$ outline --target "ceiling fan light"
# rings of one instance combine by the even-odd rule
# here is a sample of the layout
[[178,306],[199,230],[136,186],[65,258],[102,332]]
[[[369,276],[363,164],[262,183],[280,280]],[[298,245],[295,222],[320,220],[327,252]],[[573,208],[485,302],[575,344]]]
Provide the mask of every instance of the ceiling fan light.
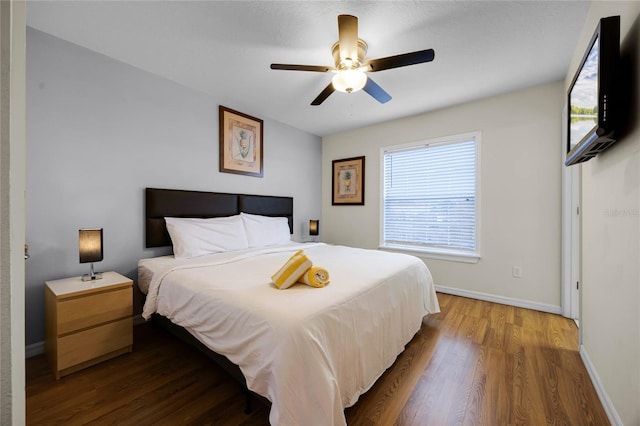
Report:
[[351,69],[347,70],[343,70],[336,73],[332,79],[332,83],[335,89],[341,92],[350,93],[360,90],[364,87],[367,81],[367,76],[363,71],[355,69]]

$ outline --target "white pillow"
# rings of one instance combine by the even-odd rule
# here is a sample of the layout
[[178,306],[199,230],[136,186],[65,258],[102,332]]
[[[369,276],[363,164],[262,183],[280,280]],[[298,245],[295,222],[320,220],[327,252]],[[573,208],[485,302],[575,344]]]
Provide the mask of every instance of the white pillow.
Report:
[[291,239],[291,235],[287,217],[271,217],[242,213],[240,215],[243,221],[250,249],[251,248],[269,246],[288,243]]
[[206,219],[165,217],[168,232],[172,241],[175,258],[190,258],[215,253],[245,249],[249,247],[246,234],[242,220],[239,215],[227,217]]

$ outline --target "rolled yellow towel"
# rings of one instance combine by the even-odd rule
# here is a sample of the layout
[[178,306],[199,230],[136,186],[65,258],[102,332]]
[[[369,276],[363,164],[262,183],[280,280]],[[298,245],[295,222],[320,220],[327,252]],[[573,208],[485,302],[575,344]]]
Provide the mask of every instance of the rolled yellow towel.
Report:
[[328,270],[318,266],[311,266],[308,270],[304,272],[302,276],[298,280],[298,281],[307,285],[318,288],[322,288],[330,283]]
[[271,277],[273,282],[279,290],[288,288],[300,279],[300,278],[306,271],[312,267],[312,263],[303,251],[304,250],[299,250],[287,260],[287,262]]

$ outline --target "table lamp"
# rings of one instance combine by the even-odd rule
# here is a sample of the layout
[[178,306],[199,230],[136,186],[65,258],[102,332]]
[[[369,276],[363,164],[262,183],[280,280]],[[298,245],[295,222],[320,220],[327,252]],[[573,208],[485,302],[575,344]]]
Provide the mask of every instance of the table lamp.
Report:
[[79,229],[79,259],[80,263],[91,263],[90,269],[90,273],[82,276],[82,281],[89,281],[101,279],[103,274],[94,272],[93,262],[98,262],[103,260],[103,228],[94,228],[92,229]]
[[309,223],[309,235],[312,236],[318,236],[319,234],[319,220],[310,220]]

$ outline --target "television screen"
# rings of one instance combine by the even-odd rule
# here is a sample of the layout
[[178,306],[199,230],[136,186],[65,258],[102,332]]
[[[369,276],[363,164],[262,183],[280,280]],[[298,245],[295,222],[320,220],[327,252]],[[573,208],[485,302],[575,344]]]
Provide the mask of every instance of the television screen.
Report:
[[616,118],[618,106],[619,31],[620,16],[614,16],[601,19],[592,37],[567,93],[567,105],[568,133],[566,141],[567,154],[565,162],[567,166],[587,161],[604,151],[615,142]]
[[570,105],[570,133],[569,150],[573,149],[581,140],[597,126],[598,122],[598,70],[599,48],[599,40],[597,37],[589,52],[583,67],[578,74],[576,81],[569,95]]

